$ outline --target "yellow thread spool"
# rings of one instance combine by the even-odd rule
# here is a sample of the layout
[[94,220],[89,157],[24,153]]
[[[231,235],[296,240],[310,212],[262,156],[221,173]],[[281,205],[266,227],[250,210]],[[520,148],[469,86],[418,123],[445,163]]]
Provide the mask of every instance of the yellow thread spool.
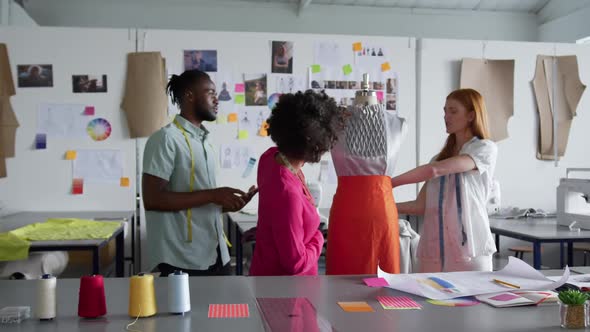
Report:
[[157,311],[156,301],[154,287],[154,279],[153,275],[141,273],[130,278],[129,303],[128,313],[130,317],[147,317],[155,315]]

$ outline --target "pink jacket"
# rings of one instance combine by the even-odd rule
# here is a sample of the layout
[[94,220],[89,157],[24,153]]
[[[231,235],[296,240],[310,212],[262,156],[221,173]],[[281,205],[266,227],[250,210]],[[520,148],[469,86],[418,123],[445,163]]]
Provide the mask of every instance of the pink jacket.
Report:
[[320,219],[311,197],[306,191],[304,186],[297,176],[288,169],[275,161],[275,156],[278,152],[278,148],[270,148],[261,156],[258,169],[259,207],[255,249],[250,270],[250,275],[257,276],[300,275],[318,275],[318,258],[321,252],[324,239],[319,229]]

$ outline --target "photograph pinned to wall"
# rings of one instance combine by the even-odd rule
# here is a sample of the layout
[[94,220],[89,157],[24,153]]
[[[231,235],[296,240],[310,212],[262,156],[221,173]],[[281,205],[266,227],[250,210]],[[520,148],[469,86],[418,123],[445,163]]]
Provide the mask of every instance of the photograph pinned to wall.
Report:
[[73,89],[73,93],[107,93],[107,75],[93,76],[95,75],[72,75]]
[[398,91],[398,76],[396,72],[394,72],[392,76],[386,79],[386,93],[389,94],[393,94],[397,95]]
[[267,105],[267,74],[244,74],[245,90],[245,106],[262,106]]
[[239,169],[247,167],[249,160],[253,155],[253,150],[249,146],[241,144],[222,144],[220,150],[220,162],[221,168],[226,169],[232,169],[237,168]]
[[362,43],[362,50],[354,51],[355,64],[365,66],[379,66],[386,61],[386,54],[385,48],[381,45],[370,44]]
[[275,92],[282,94],[283,93],[295,93],[299,91],[303,92],[307,90],[306,83],[306,77],[301,75],[277,75],[275,82]]
[[32,64],[28,65],[17,65],[18,87],[22,88],[35,87],[53,87],[53,69],[51,64]]
[[97,118],[92,120],[88,123],[87,130],[88,135],[95,141],[103,141],[107,139],[111,134],[112,129],[110,123],[105,119],[101,118]]
[[397,96],[393,94],[387,94],[386,97],[386,110],[397,111]]
[[294,49],[293,42],[285,41],[272,41],[271,44],[272,53],[271,54],[271,73],[289,74],[293,74],[293,57]]
[[200,70],[206,72],[217,72],[217,50],[184,50],[184,70],[190,70],[195,69]]

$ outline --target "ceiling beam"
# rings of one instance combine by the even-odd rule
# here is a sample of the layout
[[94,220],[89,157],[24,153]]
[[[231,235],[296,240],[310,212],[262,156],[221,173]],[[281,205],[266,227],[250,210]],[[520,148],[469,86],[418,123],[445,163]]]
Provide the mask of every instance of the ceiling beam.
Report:
[[299,2],[297,15],[300,16],[302,12],[303,12],[306,7],[308,7],[312,0],[300,0]]

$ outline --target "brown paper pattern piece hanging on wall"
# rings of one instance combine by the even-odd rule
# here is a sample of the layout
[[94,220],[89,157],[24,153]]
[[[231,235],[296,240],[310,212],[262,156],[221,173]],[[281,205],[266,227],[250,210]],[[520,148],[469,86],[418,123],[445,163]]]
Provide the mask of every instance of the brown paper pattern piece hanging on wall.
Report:
[[514,60],[493,60],[485,59],[463,58],[461,69],[460,87],[475,89],[483,96],[487,111],[488,117],[488,124],[490,131],[491,139],[497,142],[509,137],[507,127],[509,118],[513,116],[514,110]]
[[129,53],[127,59],[127,73],[125,89],[125,94],[121,105],[126,114],[130,135],[133,138],[149,136],[156,131],[168,123],[167,109],[167,99],[165,90],[166,84],[166,78],[165,61],[159,52],[141,52],[139,53]]

